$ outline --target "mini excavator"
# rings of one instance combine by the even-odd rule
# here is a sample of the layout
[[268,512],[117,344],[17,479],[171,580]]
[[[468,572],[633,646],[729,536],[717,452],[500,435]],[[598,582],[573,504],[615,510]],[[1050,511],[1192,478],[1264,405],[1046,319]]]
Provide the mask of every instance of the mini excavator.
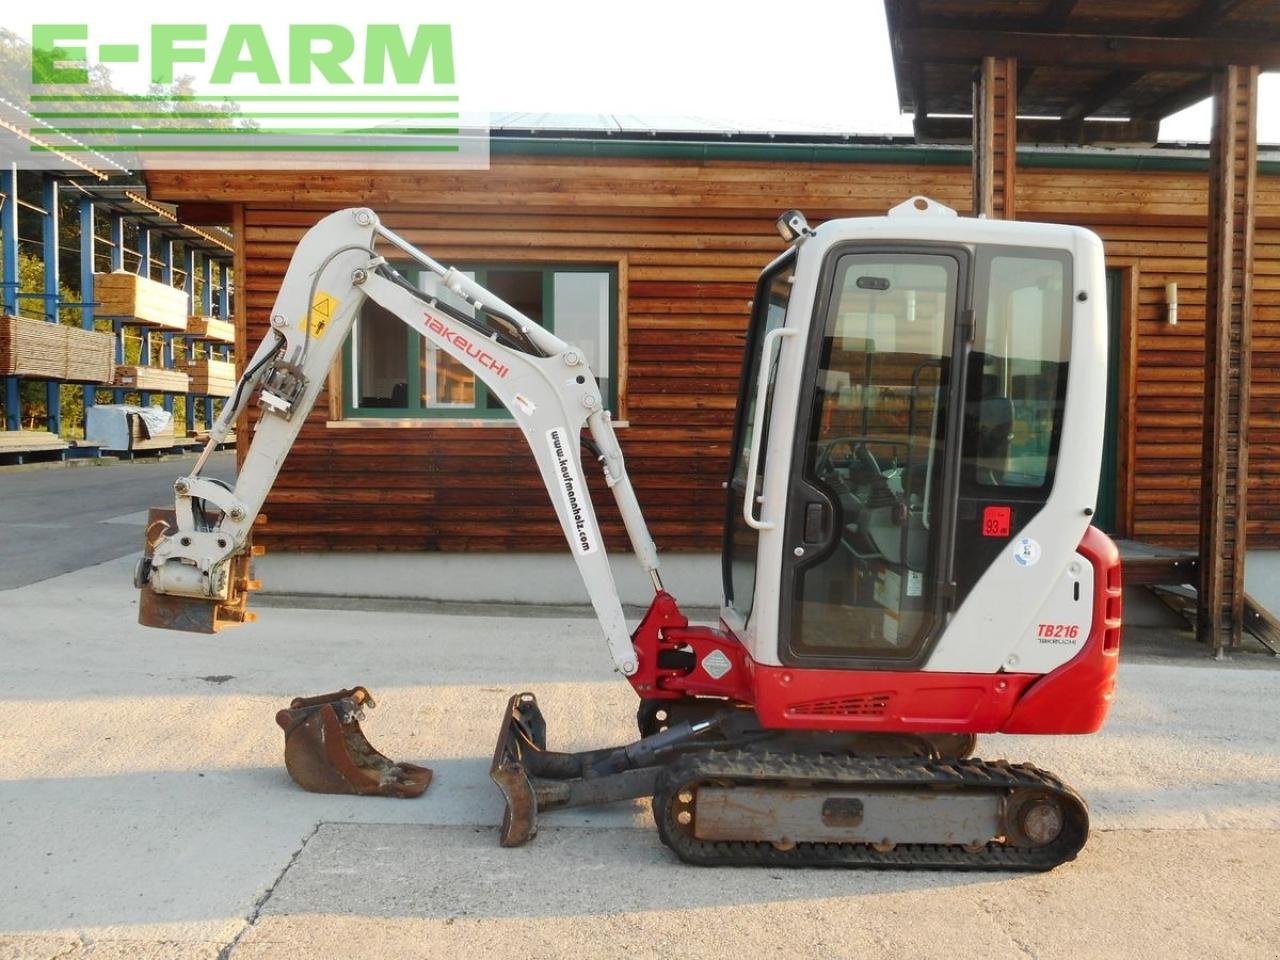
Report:
[[[660,577],[659,561],[598,384],[582,352],[454,268],[435,262],[362,208],[328,214],[306,233],[292,257],[269,324],[191,473],[176,481],[174,511],[152,528],[135,578],[146,625],[202,631],[245,620],[254,520],[363,305],[369,302],[398,318],[482,381],[524,433],[600,624],[611,660],[638,695],[639,738],[624,746],[573,753],[553,751],[534,694],[514,694],[503,716],[490,775],[506,799],[500,842],[516,846],[534,837],[540,814],[556,808],[650,797],[658,834],[679,858],[691,864],[1009,870],[1046,870],[1074,858],[1088,837],[1088,807],[1071,787],[1037,766],[974,758],[976,734],[1086,734],[1100,729],[1112,700],[1120,641],[1121,585],[1117,547],[1092,524],[1103,442],[1107,350],[1103,247],[1094,233],[1072,226],[965,218],[926,197],[913,197],[882,216],[830,220],[812,229],[798,210],[776,222],[786,247],[759,275],[749,319],[724,505],[723,602],[718,626],[691,625]],[[584,447],[598,464],[655,596],[637,626],[628,628],[584,475]],[[200,474],[208,456],[255,399],[260,412],[234,486]],[[425,268],[431,287],[406,281],[394,262]]]

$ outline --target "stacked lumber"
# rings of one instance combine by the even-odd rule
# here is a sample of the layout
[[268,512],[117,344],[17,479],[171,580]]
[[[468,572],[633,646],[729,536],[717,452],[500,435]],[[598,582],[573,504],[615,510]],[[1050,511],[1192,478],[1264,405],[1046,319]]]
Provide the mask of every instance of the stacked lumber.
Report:
[[76,382],[102,384],[110,383],[114,372],[114,339],[111,334],[75,327],[63,326],[66,339],[66,360],[62,380]]
[[188,295],[183,291],[127,271],[116,272],[94,275],[94,294],[98,313],[103,316],[122,317],[138,323],[185,331],[187,325]]
[[112,335],[49,322],[0,315],[0,375],[94,383],[111,383],[113,340]]
[[236,382],[235,363],[207,358],[188,361],[182,366],[190,378],[190,390],[191,394],[221,397],[230,397]]
[[234,343],[235,337],[234,323],[215,317],[197,316],[190,316],[187,321],[186,331],[188,336],[196,339],[226,343]]
[[0,317],[0,373],[37,378],[57,379],[61,377],[66,362],[66,339],[61,326],[42,321],[28,320],[10,316]]
[[155,434],[150,434],[142,417],[135,413],[130,413],[128,417],[129,437],[129,445],[128,449],[136,451],[142,450],[169,449],[176,445],[175,428],[172,419],[167,428]]
[[55,451],[64,449],[69,445],[60,437],[46,431],[26,431],[22,430],[10,431],[0,430],[0,454],[45,451]]
[[182,393],[188,391],[190,377],[184,372],[155,367],[132,365],[118,365],[115,370],[114,386],[133,390]]

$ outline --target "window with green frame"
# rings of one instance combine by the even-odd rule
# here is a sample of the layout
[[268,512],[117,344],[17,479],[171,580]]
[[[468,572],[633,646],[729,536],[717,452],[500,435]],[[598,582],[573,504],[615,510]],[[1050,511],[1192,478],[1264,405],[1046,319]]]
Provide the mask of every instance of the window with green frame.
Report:
[[[345,418],[509,419],[508,411],[469,370],[377,304],[367,300],[344,348],[343,409]],[[539,323],[582,350],[598,380],[607,408],[617,412],[617,359],[618,273],[616,265],[511,264],[459,265],[460,270]],[[436,275],[397,263],[396,268],[420,289],[473,316],[474,310],[441,285]]]

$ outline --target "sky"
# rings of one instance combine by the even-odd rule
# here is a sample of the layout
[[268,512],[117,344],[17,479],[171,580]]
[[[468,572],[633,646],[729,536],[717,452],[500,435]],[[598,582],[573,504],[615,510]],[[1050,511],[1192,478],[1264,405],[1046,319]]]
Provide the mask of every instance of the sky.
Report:
[[[213,39],[230,23],[262,23],[270,34],[292,22],[358,24],[367,23],[452,23],[459,94],[466,112],[600,113],[702,118],[743,129],[910,135],[912,118],[899,114],[882,0],[785,0],[725,2],[721,0],[647,0],[643,4],[549,0],[539,3],[502,0],[379,0],[366,8],[332,0],[312,0],[305,6],[265,4],[248,0],[223,0],[203,14]],[[202,20],[199,11],[174,17],[171,4],[146,1],[131,4],[129,20],[105,16],[101,3],[61,0],[58,22],[89,22],[92,36],[120,43],[122,31],[145,32],[147,23]],[[1168,119],[1161,127],[1161,140],[1208,141],[1211,107],[1204,102]],[[1280,75],[1268,75],[1261,81],[1259,131],[1261,142],[1280,144]],[[9,28],[28,34],[30,24],[13,24]]]
[[[911,116],[899,114],[883,0],[753,2],[733,3],[658,0],[640,5],[605,3],[506,4],[476,3],[474,8],[507,9],[483,38],[481,65],[502,64],[503,70],[479,70],[477,78],[490,109],[571,112],[691,114],[763,129],[912,134]],[[1211,104],[1204,102],[1169,118],[1161,127],[1161,140],[1208,142]],[[1260,141],[1280,144],[1280,75],[1266,75],[1260,83]],[[520,82],[512,84],[510,70],[519,74]]]

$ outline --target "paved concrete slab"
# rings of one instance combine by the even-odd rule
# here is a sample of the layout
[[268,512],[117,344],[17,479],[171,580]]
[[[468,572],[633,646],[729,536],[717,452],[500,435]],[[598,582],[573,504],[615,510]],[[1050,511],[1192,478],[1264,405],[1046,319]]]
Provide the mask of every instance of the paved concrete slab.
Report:
[[[1280,671],[1267,667],[1122,661],[1120,699],[1104,733],[1086,738],[984,738],[982,754],[1032,760],[1064,776],[1090,800],[1096,833],[1077,862],[1046,877],[694,870],[677,864],[654,835],[645,802],[550,814],[532,846],[510,852],[495,845],[501,804],[486,771],[503,704],[516,689],[537,691],[556,744],[573,750],[627,739],[633,731],[634,695],[614,673],[592,619],[262,607],[260,623],[209,638],[138,628],[128,556],[104,564],[0,593],[0,650],[7,710],[0,738],[0,956],[331,956],[344,951],[389,956],[555,955],[779,956],[918,956],[943,950],[950,956],[1275,956],[1280,939],[1265,892],[1280,882],[1280,741],[1273,735]],[[424,797],[410,801],[315,796],[299,791],[284,774],[274,712],[292,696],[355,684],[366,683],[382,701],[365,724],[372,741],[390,755],[431,764],[438,778]]]
[[435,827],[323,824],[234,949],[235,958],[336,956],[358,943],[362,952],[418,959],[481,955],[491,958],[614,956],[666,958],[696,955],[821,957],[996,957],[1075,958],[1095,956],[1141,958],[1274,958],[1280,939],[1280,920],[1266,897],[1232,898],[1212,891],[1238,883],[1240,874],[1270,872],[1280,854],[1280,831],[1184,832],[1133,830],[1099,832],[1083,860],[1045,875],[954,874],[680,869],[649,830],[619,830],[604,838],[598,829],[560,826],[542,831],[532,847],[514,851],[495,848],[487,831]]
[[[172,482],[195,461],[195,454],[152,461],[71,461],[64,465],[32,469],[0,469],[0,590],[21,586],[139,551],[142,534],[129,515],[144,517],[148,507],[172,504]],[[224,481],[234,479],[234,452],[224,451],[211,455],[205,474]]]

